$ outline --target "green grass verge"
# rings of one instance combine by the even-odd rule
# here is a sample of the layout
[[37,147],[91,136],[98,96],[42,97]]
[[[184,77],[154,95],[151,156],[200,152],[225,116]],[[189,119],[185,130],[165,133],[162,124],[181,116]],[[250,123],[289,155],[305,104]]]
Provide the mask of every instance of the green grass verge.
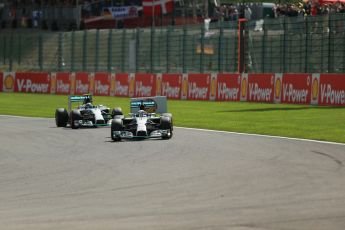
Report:
[[[296,105],[229,102],[176,101],[168,100],[168,110],[173,114],[175,126],[179,126],[210,129],[239,132],[302,138],[339,142],[345,143],[345,107],[320,107]],[[13,93],[0,93],[0,114],[40,117],[54,117],[56,107],[67,107],[67,96]],[[107,97],[100,97],[94,96],[94,104],[103,104],[112,108],[120,106],[126,114],[129,112],[129,98]]]

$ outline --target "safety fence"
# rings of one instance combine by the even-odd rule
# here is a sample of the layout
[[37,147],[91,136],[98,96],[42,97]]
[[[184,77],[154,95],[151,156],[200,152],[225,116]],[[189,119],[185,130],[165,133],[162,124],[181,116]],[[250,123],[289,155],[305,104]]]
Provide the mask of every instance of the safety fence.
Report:
[[0,70],[7,71],[86,71],[98,71],[117,72],[171,73],[178,72],[182,73],[233,72],[262,73],[279,72],[302,73],[345,73],[345,14],[332,14],[318,17],[286,17],[244,22],[241,27],[237,21],[211,23],[208,27],[203,24],[196,25],[160,27],[129,29],[97,30],[90,30],[67,32],[43,32],[37,33],[37,30],[10,30],[0,34]]
[[246,35],[245,50],[245,64],[246,72],[266,72],[321,73],[341,73],[345,72],[345,14],[331,14],[323,16],[291,17],[283,17],[275,19],[269,19],[262,21],[251,21],[246,23],[244,31]]
[[113,30],[90,30],[54,33],[50,32],[33,33],[11,31],[7,33],[0,33],[0,68],[7,70],[22,71],[90,71],[135,72],[203,72],[207,71],[236,72],[237,68],[237,38],[236,23],[213,24],[206,34],[204,25],[166,27]]
[[135,74],[121,73],[96,72],[92,73],[84,72],[5,72],[0,74],[0,91],[7,92],[15,92],[78,95],[89,93],[99,96],[142,97],[161,96],[165,96],[169,99],[184,100],[238,101],[316,105],[345,106],[345,74],[310,74],[304,73],[296,74],[292,73],[280,74],[257,74],[253,73],[247,74],[228,74],[224,73],[214,74],[205,73],[201,74],[182,74],[166,73],[162,74],[140,73]]

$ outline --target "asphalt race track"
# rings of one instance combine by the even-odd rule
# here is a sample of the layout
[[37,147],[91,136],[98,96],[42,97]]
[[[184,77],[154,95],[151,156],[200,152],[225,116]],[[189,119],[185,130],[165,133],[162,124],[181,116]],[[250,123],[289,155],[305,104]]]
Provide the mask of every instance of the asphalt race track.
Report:
[[293,230],[298,229],[319,230],[345,230],[345,145],[312,142],[296,140],[203,131],[176,128],[172,140],[125,141],[118,143],[111,142],[109,128],[82,129],[56,128],[53,119],[27,118],[0,116],[0,229],[23,229],[28,230],[55,229],[60,230],[65,229],[92,230],[96,229],[153,230],[229,230]]

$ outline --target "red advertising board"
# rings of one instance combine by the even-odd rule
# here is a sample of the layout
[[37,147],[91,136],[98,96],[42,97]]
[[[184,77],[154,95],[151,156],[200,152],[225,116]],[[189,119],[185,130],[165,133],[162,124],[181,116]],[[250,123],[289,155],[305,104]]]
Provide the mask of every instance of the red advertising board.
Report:
[[240,74],[218,74],[217,77],[217,87],[216,100],[219,101],[238,101],[240,100],[240,96],[241,78]]
[[[115,79],[115,96],[126,97],[130,96],[129,95],[129,74],[125,73],[118,73],[120,74],[116,74]],[[133,86],[132,86],[134,90],[134,85]],[[131,84],[134,84],[134,82],[133,80],[133,83]]]
[[273,90],[274,86],[274,74],[249,74],[248,77],[247,101],[254,102],[265,102],[272,103],[274,98],[274,94]]
[[48,73],[37,73],[21,72],[17,72],[16,75],[15,83],[14,88],[14,92],[37,93],[50,93],[50,77]]
[[345,74],[321,74],[320,77],[319,102],[318,100],[319,105],[341,106],[345,106]]
[[162,74],[161,85],[160,95],[162,96],[166,96],[169,99],[180,99],[181,97],[182,76],[182,74]]
[[187,99],[190,100],[209,100],[210,96],[210,84],[211,78],[210,74],[189,74],[188,77],[188,90]]
[[110,73],[104,72],[99,72],[94,74],[94,95],[99,96],[109,96],[110,94],[111,75]]
[[[70,94],[71,90],[71,80],[70,73],[68,72],[60,72],[56,73],[56,94]],[[52,79],[51,79],[52,81],[54,80]]]
[[135,88],[134,97],[148,97],[155,96],[156,92],[156,76],[155,74],[151,74],[139,73],[135,75]]
[[[312,75],[310,74],[283,74],[282,82],[281,87],[281,103],[298,104],[310,104],[311,94],[310,96],[311,90],[311,83]],[[275,86],[277,88],[279,84]]]
[[0,92],[4,91],[3,90],[3,74],[4,73],[0,72]]
[[[94,86],[94,74],[90,74],[86,72],[79,72],[75,73],[75,89],[74,93],[78,95],[86,94],[89,93],[93,94]],[[74,85],[73,82],[73,74],[72,76],[71,83],[72,87]],[[73,92],[73,89],[72,90]]]

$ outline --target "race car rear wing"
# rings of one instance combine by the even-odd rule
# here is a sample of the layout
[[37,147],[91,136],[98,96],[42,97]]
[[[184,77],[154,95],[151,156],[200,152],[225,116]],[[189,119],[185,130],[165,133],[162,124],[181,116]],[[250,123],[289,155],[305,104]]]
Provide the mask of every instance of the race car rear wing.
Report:
[[141,106],[143,106],[145,111],[149,113],[157,113],[161,114],[163,113],[167,113],[167,98],[164,96],[158,96],[154,97],[135,98],[131,98],[130,105],[130,112],[133,113],[137,113],[140,109]]
[[68,111],[71,111],[72,107],[72,103],[76,102],[80,103],[78,102],[83,102],[87,99],[89,99],[90,102],[92,102],[92,95],[88,94],[86,94],[82,96],[76,95],[69,95],[68,98]]

